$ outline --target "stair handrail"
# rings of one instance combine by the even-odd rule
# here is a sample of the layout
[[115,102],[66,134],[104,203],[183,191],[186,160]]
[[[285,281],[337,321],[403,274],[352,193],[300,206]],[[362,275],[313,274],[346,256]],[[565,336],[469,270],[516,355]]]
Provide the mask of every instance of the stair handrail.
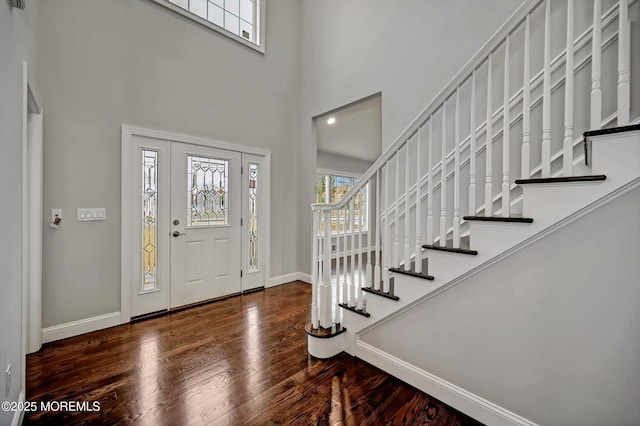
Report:
[[[374,293],[387,297],[394,297],[396,273],[432,280],[422,261],[422,249],[460,250],[462,239],[470,237],[469,220],[512,219],[523,209],[523,200],[512,180],[517,175],[526,180],[538,173],[544,178],[561,175],[571,176],[586,156],[574,156],[574,150],[582,139],[574,136],[585,130],[574,126],[573,94],[575,73],[582,68],[586,60],[591,60],[590,129],[599,129],[616,120],[618,127],[629,124],[631,107],[629,6],[639,0],[621,0],[603,14],[600,0],[593,0],[593,25],[576,38],[574,32],[575,0],[567,0],[566,47],[556,58],[551,58],[552,0],[525,0],[507,20],[406,128],[337,203],[312,203],[312,286],[311,321],[308,333],[322,328],[324,333],[341,333],[345,309],[368,317],[365,293]],[[617,37],[618,41],[617,112],[602,118],[602,53]],[[531,15],[544,3],[543,69],[531,80]],[[510,96],[510,41],[521,25],[524,29],[523,87]],[[564,136],[560,150],[552,153],[552,127],[551,96],[559,85],[564,85],[565,91],[563,122]],[[487,64],[486,119],[478,123],[476,115],[476,85],[478,70]],[[534,124],[542,134],[541,143],[536,143],[541,163],[532,169],[531,110],[541,102],[542,115]],[[371,216],[357,195],[372,181],[375,185],[375,215]],[[504,66],[502,99],[493,99],[493,66]],[[468,117],[462,117],[460,99],[466,83],[471,86],[469,91],[471,108]],[[575,64],[575,53],[588,42],[590,36],[592,41],[591,55]],[[521,151],[520,170],[512,170],[511,145]],[[477,159],[484,150],[485,176],[477,183]],[[617,17],[618,30],[602,41],[603,29]],[[513,125],[522,119],[522,140],[509,138]],[[484,182],[484,201],[479,209],[476,188]],[[522,112],[511,119],[512,108],[522,96]],[[564,64],[565,75],[552,85],[552,76]],[[420,153],[424,136],[428,139],[426,165]],[[496,137],[502,139],[502,150],[497,156],[492,153]],[[469,168],[468,186],[461,185],[462,168]],[[468,118],[471,132],[465,138],[460,124]],[[532,89],[542,84],[542,94],[532,101]],[[501,170],[494,181],[494,160],[502,161]],[[502,129],[494,133],[495,118],[502,116]],[[420,212],[425,199],[427,204],[426,227]],[[505,50],[503,61],[496,60],[494,56],[499,49]],[[484,130],[486,142],[478,148],[478,137]],[[559,159],[563,159],[560,170],[551,167]],[[466,146],[469,152],[468,158],[460,158]],[[410,148],[414,144],[416,148],[415,156],[411,157]],[[451,152],[448,144],[452,139],[454,147]],[[498,199],[501,209],[493,209]],[[434,142],[434,129],[440,141]],[[422,189],[426,178],[426,196]],[[448,133],[453,121],[453,135]]]

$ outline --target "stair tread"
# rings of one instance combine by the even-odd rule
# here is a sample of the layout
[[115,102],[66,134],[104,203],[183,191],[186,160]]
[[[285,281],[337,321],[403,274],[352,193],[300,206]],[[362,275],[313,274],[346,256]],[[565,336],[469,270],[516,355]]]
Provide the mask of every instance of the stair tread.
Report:
[[511,216],[513,217],[482,216],[464,216],[463,219],[465,220],[476,221],[499,222],[525,223],[532,223],[534,219],[525,217],[519,217]]
[[318,329],[314,329],[311,322],[310,323],[305,324],[305,332],[309,335],[318,338],[330,338],[340,334],[348,330],[340,324],[333,324],[331,328],[327,328],[319,327]]
[[586,175],[584,176],[577,176],[557,177],[541,178],[519,179],[515,181],[516,184],[523,185],[529,184],[548,183],[562,183],[583,182],[602,181],[606,180],[606,175]]
[[373,294],[393,300],[398,301],[400,297],[378,290],[376,290],[370,287],[363,287],[362,290],[369,293]]
[[636,124],[632,125],[622,126],[588,131],[583,134],[585,139],[590,137],[611,134],[628,132],[640,130],[640,124]]
[[338,306],[342,308],[346,309],[357,314],[367,317],[371,317],[370,313],[366,312],[367,311],[357,309],[356,307],[352,307],[346,304],[340,303]]
[[444,247],[437,245],[430,245],[426,244],[421,246],[423,247],[421,248],[428,249],[442,251],[461,254],[473,255],[477,255],[479,253],[475,250],[473,250],[458,248],[448,247]]
[[401,268],[397,268],[393,267],[394,268],[389,268],[389,271],[406,275],[418,278],[429,280],[434,280],[434,277],[427,274],[422,273],[420,274],[412,270],[407,271]]

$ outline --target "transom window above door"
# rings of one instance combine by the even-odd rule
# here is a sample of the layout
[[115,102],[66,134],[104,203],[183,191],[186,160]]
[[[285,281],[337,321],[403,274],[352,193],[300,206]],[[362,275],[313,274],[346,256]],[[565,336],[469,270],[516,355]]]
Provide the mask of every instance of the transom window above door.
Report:
[[264,13],[262,8],[264,0],[153,0],[176,12],[210,28],[254,49],[264,53]]

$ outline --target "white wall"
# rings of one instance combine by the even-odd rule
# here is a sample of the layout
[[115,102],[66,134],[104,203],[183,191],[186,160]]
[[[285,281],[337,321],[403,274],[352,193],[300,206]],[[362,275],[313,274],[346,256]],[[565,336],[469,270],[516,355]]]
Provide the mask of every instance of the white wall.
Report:
[[364,174],[373,163],[368,161],[356,158],[322,151],[317,151],[317,167],[334,171],[343,172],[360,175]]
[[[41,80],[39,85],[45,109],[45,217],[50,217],[50,208],[62,208],[65,214],[60,230],[45,229],[43,247],[43,326],[47,327],[120,310],[120,126],[124,123],[268,149],[272,151],[271,275],[276,276],[296,271],[296,234],[290,225],[296,223],[296,208],[286,208],[295,197],[295,153],[292,141],[297,132],[295,114],[297,110],[299,73],[298,50],[300,9],[296,0],[267,1],[266,20],[266,54],[262,55],[150,1],[142,0],[58,0],[43,2],[39,45]],[[106,207],[107,222],[78,222],[74,219],[78,207]]]
[[361,336],[361,340],[538,424],[551,425],[636,425],[640,416],[640,342],[637,335],[640,328],[640,287],[637,280],[640,275],[640,186],[633,190],[442,293],[415,306]]
[[[324,1],[304,0],[302,4],[302,84],[301,132],[298,148],[298,162],[302,170],[315,170],[315,148],[311,122],[312,117],[378,92],[382,92],[382,148],[387,148],[404,129],[487,40],[522,2],[518,0],[413,0],[391,1],[380,0]],[[309,205],[312,201],[314,182],[310,174],[300,181],[298,189],[301,208],[298,212],[298,246],[306,251],[298,257],[298,270],[306,271],[310,270],[310,240],[311,218]]]
[[[0,199],[3,203],[2,220],[4,224],[0,241],[0,330],[0,400],[17,401],[20,392],[21,376],[20,368],[21,362],[21,225],[22,138],[23,90],[23,60],[28,61],[31,66],[35,66],[33,43],[36,14],[36,5],[30,4],[24,11],[12,8],[8,0],[1,0],[0,5],[0,183]],[[5,370],[8,363],[12,365],[12,384],[9,395],[5,399]],[[0,424],[9,424],[13,416],[12,412],[0,411]]]

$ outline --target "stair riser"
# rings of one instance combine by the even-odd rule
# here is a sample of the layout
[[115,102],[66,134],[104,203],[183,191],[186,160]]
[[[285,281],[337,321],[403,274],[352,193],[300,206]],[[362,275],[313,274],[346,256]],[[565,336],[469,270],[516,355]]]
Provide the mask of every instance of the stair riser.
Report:
[[487,253],[481,252],[477,256],[472,256],[446,252],[434,251],[429,250],[429,255],[437,281],[443,284],[458,276],[460,270],[469,270],[479,265],[490,258]]
[[371,313],[373,318],[375,313],[375,319],[382,318],[398,309],[406,304],[406,303],[403,299],[396,301],[389,299],[370,293],[366,293],[367,312]]
[[394,294],[398,296],[404,303],[408,303],[438,288],[438,287],[444,283],[438,278],[432,281],[399,274],[395,274],[395,290]]
[[571,214],[588,204],[597,200],[611,191],[612,183],[609,181],[598,181],[596,182],[536,184],[525,185],[523,189],[525,199],[524,210],[524,214],[529,217],[534,217],[536,225],[548,226],[554,223],[558,220]]
[[592,169],[594,174],[606,174],[608,180],[617,188],[629,182],[638,176],[640,172],[640,131],[621,134],[604,135],[595,137],[592,143]]
[[485,256],[487,255],[499,253],[511,247],[526,238],[533,234],[531,228],[534,224],[520,223],[490,222],[475,221],[471,223],[471,239],[474,249]]

